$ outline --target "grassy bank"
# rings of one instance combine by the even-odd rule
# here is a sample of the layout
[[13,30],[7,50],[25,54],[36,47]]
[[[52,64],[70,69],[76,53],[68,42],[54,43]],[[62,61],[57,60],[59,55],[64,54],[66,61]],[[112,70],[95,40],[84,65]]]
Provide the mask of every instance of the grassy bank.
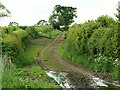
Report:
[[[54,82],[56,81],[54,81],[46,75],[45,71],[41,69],[41,67],[37,65],[35,65],[35,61],[40,59],[37,54],[43,49],[46,43],[50,41],[51,40],[43,38],[41,39],[37,39],[31,40],[31,42],[26,48],[24,55],[24,57],[21,63],[22,63],[22,67],[21,68],[19,67],[20,68],[17,67],[13,64],[11,64],[11,68],[8,70],[5,69],[3,73],[2,81],[3,88],[59,88],[59,86]],[[45,41],[47,42],[44,42]]]
[[66,52],[64,47],[64,43],[60,43],[58,46],[57,51],[58,55],[59,55],[67,60],[69,60],[73,62],[73,63],[80,64],[86,66],[88,66],[88,60],[87,62],[88,58],[88,57],[77,55],[74,54],[73,56],[70,52]]
[[59,86],[50,78],[46,75],[45,71],[43,71],[40,67],[35,65],[31,65],[31,66],[23,68],[18,68],[12,67],[12,69],[8,71],[4,71],[3,78],[2,82],[3,88],[58,88]]
[[[108,73],[107,71],[106,73],[106,68],[110,69],[109,68],[109,65],[108,67],[109,64],[107,65],[106,66],[104,61],[99,63],[97,62],[93,62],[95,61],[91,58],[89,57],[91,56],[83,55],[78,55],[74,53],[68,52],[66,50],[65,45],[66,45],[64,41],[62,44],[61,42],[58,46],[57,51],[58,55],[59,55],[64,58],[64,59],[69,60],[74,63],[82,65],[86,67],[86,68],[90,68],[95,71],[98,72],[100,72],[104,75],[109,75],[113,77],[115,80],[117,77],[117,72],[118,72],[116,67],[114,68],[112,68],[112,72]],[[105,59],[107,58],[102,58],[102,55],[100,59]]]

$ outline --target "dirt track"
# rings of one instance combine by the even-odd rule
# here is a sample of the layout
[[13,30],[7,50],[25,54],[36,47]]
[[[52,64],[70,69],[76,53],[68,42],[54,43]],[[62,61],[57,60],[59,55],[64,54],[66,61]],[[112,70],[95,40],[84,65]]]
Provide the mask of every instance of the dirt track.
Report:
[[[41,60],[40,64],[43,69],[47,70],[51,70],[51,68],[48,68],[46,64],[45,66],[44,56],[43,58],[43,52],[46,51],[51,47],[53,47],[51,51],[50,50],[50,54],[51,54],[54,59],[55,57],[55,61],[56,59],[61,65],[62,66],[67,68],[67,71],[66,69],[61,71],[66,72],[68,73],[68,77],[69,79],[73,84],[76,88],[90,88],[91,86],[90,87],[90,82],[89,77],[92,73],[91,71],[84,67],[79,65],[80,66],[76,66],[76,65],[72,63],[67,60],[65,60],[61,57],[58,55],[57,56],[56,49],[58,44],[62,42],[63,42],[63,38],[65,37],[58,35],[58,38],[57,36],[55,40],[54,40],[45,47],[41,53],[41,56],[40,56],[42,60]],[[60,72],[59,70],[56,71]]]
[[[94,72],[94,71],[81,65],[74,64],[73,62],[70,62],[70,60],[65,60],[56,53],[58,45],[59,44],[63,42],[64,42],[64,36],[62,35],[58,35],[54,40],[50,40],[50,42],[45,42],[47,43],[43,46],[45,46],[42,51],[41,51],[39,56],[40,58],[40,59],[37,63],[45,70],[49,70],[47,71],[52,70],[58,72],[65,72],[69,74],[67,76],[72,83],[75,87],[76,88],[84,88],[84,90],[92,90],[94,89],[91,86],[91,79],[88,77],[92,76],[96,76],[101,78],[107,81],[111,82],[114,80],[110,77],[112,76],[107,75],[107,77],[105,76],[102,75],[104,74]],[[57,64],[53,63],[56,62],[57,62]],[[91,87],[92,89],[90,89]],[[49,66],[50,65],[52,66]]]

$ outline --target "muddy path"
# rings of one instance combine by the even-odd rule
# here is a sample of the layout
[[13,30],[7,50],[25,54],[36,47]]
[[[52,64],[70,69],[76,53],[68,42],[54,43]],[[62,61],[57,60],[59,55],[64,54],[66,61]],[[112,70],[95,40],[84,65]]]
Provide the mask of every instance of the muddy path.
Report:
[[93,90],[93,87],[91,85],[91,81],[90,76],[102,76],[102,75],[97,73],[92,70],[85,67],[81,65],[78,65],[73,63],[68,60],[65,60],[56,53],[56,52],[58,45],[59,44],[63,42],[64,40],[64,34],[59,34],[61,35],[58,35],[55,39],[50,42],[47,43],[47,45],[45,45],[44,49],[41,51],[39,57],[40,55],[40,60],[41,61],[37,62],[44,70],[48,71],[50,70],[58,72],[64,72],[68,73],[67,76],[71,82],[74,86],[76,88],[92,88],[92,90]]
[[76,73],[83,74],[85,76],[89,76],[94,75],[94,72],[91,70],[83,66],[74,64],[75,63],[70,62],[70,60],[66,60],[62,57],[57,54],[57,50],[58,44],[62,43],[64,40],[64,35],[58,37],[53,41],[52,45],[53,43],[54,47],[52,51],[52,56],[60,63],[62,63],[60,64],[68,68],[69,69],[71,69],[69,70]]
[[[91,76],[91,72],[85,68],[81,66],[82,67],[78,67],[71,63],[65,60],[61,57],[57,55],[56,50],[58,44],[62,42],[63,42],[63,40],[64,36],[62,35],[58,35],[53,41],[49,42],[48,43],[42,51],[41,50],[39,57],[40,55],[40,61],[36,63],[38,64],[45,70],[47,71],[52,70],[58,72],[64,72],[68,73],[67,76],[71,82],[74,86],[76,88],[88,88],[92,87],[90,85],[90,81],[88,77],[90,74]],[[55,64],[53,63],[56,62]],[[51,65],[53,66],[50,66]]]

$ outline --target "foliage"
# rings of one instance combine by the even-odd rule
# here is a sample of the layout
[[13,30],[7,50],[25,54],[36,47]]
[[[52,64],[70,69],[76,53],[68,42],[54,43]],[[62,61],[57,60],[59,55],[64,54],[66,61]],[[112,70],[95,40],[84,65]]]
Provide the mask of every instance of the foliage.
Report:
[[43,20],[40,20],[36,25],[38,26],[43,25],[47,25],[47,21]]
[[0,10],[1,10],[0,14],[0,18],[5,17],[6,17],[10,16],[11,12],[0,2]]
[[3,37],[4,35],[5,34],[13,34],[11,33],[20,27],[12,26],[5,26],[1,28],[0,32],[2,35]]
[[28,44],[29,40],[28,39],[28,33],[24,30],[20,29],[16,29],[18,30],[12,32],[12,34],[18,36],[16,37],[20,38],[21,41],[24,45],[23,46],[27,44]]
[[33,65],[29,67],[25,68],[16,68],[13,64],[11,68],[8,72],[8,70],[4,70],[2,77],[2,81],[3,89],[6,88],[59,88],[57,84],[56,86],[56,82],[55,84],[54,81],[46,75],[45,71],[44,71],[38,66]]
[[36,26],[35,28],[38,35],[38,37],[42,37],[51,38],[55,38],[57,35],[58,33],[59,35],[60,31],[53,29],[54,28],[50,25],[39,25],[41,26]]
[[19,28],[24,30],[29,26],[19,26]]
[[[101,16],[95,20],[89,20],[86,22],[82,24],[76,24],[71,27],[70,28],[66,35],[66,42],[64,45],[64,51],[63,49],[64,54],[67,59],[71,59],[73,61],[77,63],[84,64],[82,65],[88,66],[97,70],[98,71],[106,73],[111,73],[115,75],[116,77],[117,70],[116,72],[117,68],[117,63],[119,62],[115,61],[118,57],[117,55],[117,51],[119,47],[117,45],[117,37],[116,28],[117,30],[116,22],[114,19],[108,16]],[[88,56],[88,59],[82,60],[81,61],[80,57],[86,57],[84,56]],[[116,64],[113,63],[117,62],[116,63]],[[116,67],[116,70],[113,69],[115,69]]]
[[28,27],[24,30],[27,31],[30,36],[34,38],[38,38],[39,36],[38,32],[36,28],[36,26],[26,26]]
[[23,50],[21,46],[21,42],[20,39],[13,35],[5,34],[2,40],[2,51],[3,53],[1,54],[10,56],[13,63],[17,63],[18,62],[17,59],[18,61],[20,57]]
[[37,56],[38,52],[42,49],[42,45],[40,45],[35,43],[35,44],[30,43],[29,46],[26,47],[25,52],[23,52],[23,54],[22,61],[20,62],[22,66],[31,65],[32,64],[40,58]]
[[11,22],[10,21],[9,26],[18,26],[20,25],[16,22]]
[[13,26],[8,26],[10,27],[3,27],[1,32],[3,36],[1,37],[3,38],[2,41],[2,51],[4,55],[6,55],[10,56],[11,59],[13,63],[17,64],[19,67],[20,63],[18,62],[22,61],[25,47],[26,43],[27,45],[29,41],[28,37],[28,33],[25,31],[21,29],[17,29],[17,28]]
[[46,33],[52,31],[53,29],[51,25],[39,25],[41,26],[37,26],[36,28],[38,32],[41,32]]
[[[41,49],[45,45],[40,42],[42,40],[40,39],[33,39],[30,44],[26,47],[25,51],[20,53],[20,54],[24,54],[21,57],[20,61],[16,64],[16,66],[13,64],[12,64],[10,69],[8,70],[5,69],[3,73],[2,74],[2,79],[3,83],[2,81],[3,88],[59,88],[58,84],[57,86],[56,84],[53,80],[46,75],[45,71],[40,68],[39,66],[33,64],[35,63],[35,62],[39,60],[38,52],[42,50]],[[20,65],[22,65],[22,68],[20,68]],[[27,66],[27,67],[24,66],[28,65]],[[18,67],[19,64],[19,69]],[[17,65],[17,69],[16,67]]]
[[116,34],[117,40],[117,45],[118,49],[117,49],[118,63],[118,82],[120,85],[120,0],[118,3],[118,9],[117,7],[118,14],[115,16],[118,18],[117,23],[117,27],[116,31],[117,35]]
[[[115,56],[116,54],[115,48],[116,49],[117,49],[116,44],[116,35],[115,28],[113,26],[115,25],[115,21],[111,22],[108,23],[112,25],[114,25],[110,28],[108,24],[104,25],[101,24],[100,26],[99,24],[101,22],[100,18],[104,18],[105,22],[110,21],[112,21],[111,18],[106,18],[106,16],[102,16],[95,21],[90,21],[83,23],[85,24],[76,25],[71,27],[67,34],[67,47],[69,47],[66,49],[69,49],[70,46],[71,47],[74,49],[74,52],[76,52],[80,54],[95,55],[101,53],[105,55],[110,56],[110,55]],[[73,50],[71,48],[70,50],[73,52]],[[72,39],[71,37],[72,35]]]
[[56,5],[54,8],[54,12],[53,10],[52,14],[49,19],[50,24],[52,25],[54,29],[57,29],[63,31],[68,30],[70,24],[74,22],[74,20],[73,20],[76,16],[76,8],[64,6]]
[[99,27],[103,27],[110,28],[114,26],[115,24],[115,20],[113,18],[106,15],[106,16],[103,15],[101,16],[98,18],[97,18],[96,22],[98,23]]
[[15,31],[13,31],[13,35],[14,33],[18,38],[19,36],[21,40],[22,39],[29,36],[28,35],[28,34],[25,30],[19,29]]

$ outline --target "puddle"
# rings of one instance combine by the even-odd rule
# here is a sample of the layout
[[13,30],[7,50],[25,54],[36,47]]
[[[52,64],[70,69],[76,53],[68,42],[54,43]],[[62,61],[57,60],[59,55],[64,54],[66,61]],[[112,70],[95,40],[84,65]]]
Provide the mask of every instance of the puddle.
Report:
[[58,73],[54,71],[45,71],[48,76],[52,78],[58,83],[60,87],[65,88],[74,88],[74,87],[71,83],[69,79],[67,77],[67,73],[62,72]]
[[92,85],[91,83],[91,85],[95,88],[101,87],[112,88],[120,88],[120,84],[119,86],[118,81],[114,81],[113,83],[106,81],[94,76],[89,77],[91,78]]
[[[59,72],[51,71],[45,71],[48,76],[52,78],[57,82],[60,87],[65,88],[75,88],[75,87],[68,78],[67,75],[67,73],[63,72],[57,73]],[[113,83],[108,82],[99,78],[94,76],[91,76],[89,77],[91,81],[90,85],[94,88],[98,88],[102,87],[109,88],[109,85],[111,85],[115,87],[119,87],[120,89],[120,85]]]
[[102,87],[108,87],[107,83],[106,85],[105,82],[105,81],[97,77],[93,76],[89,77],[91,78],[91,84],[92,82],[91,86],[95,87],[93,88]]

